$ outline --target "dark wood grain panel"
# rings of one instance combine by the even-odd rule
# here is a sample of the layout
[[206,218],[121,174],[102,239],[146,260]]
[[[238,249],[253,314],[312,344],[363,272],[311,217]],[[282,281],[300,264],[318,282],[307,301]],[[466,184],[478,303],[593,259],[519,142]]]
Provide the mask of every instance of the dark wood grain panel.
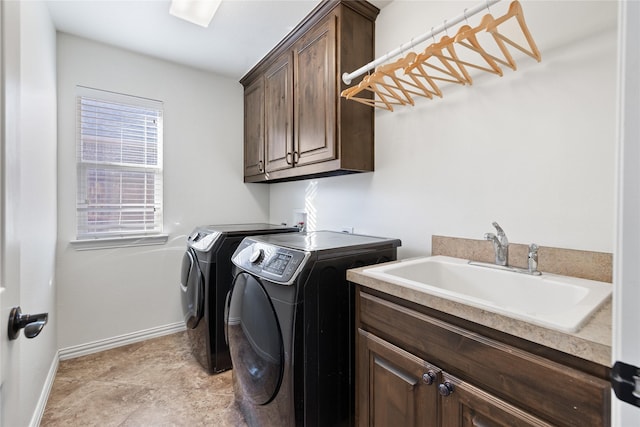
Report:
[[293,73],[292,58],[290,52],[286,52],[265,72],[265,140],[266,172],[270,173],[276,171],[293,167]]
[[550,427],[554,426],[496,397],[473,385],[445,372],[442,380],[452,385],[453,391],[450,395],[441,398],[442,418],[442,427]]
[[438,366],[443,370],[473,384],[480,385],[486,391],[554,424],[568,426],[606,426],[610,424],[610,387],[607,381],[516,348],[388,301],[360,292],[360,326],[366,330],[373,330],[386,340]]
[[245,181],[250,177],[260,177],[256,179],[262,179],[264,170],[264,79],[257,79],[249,86],[245,88],[244,99],[244,171]]
[[[371,61],[374,55],[374,23],[379,10],[368,2],[361,0],[325,0],[315,9],[280,43],[240,81],[247,88],[266,76],[266,98],[263,106],[266,122],[262,143],[266,152],[266,173],[258,173],[253,169],[245,167],[245,182],[278,182],[374,171],[374,109],[339,97],[344,86],[341,78],[342,72],[349,72]],[[244,161],[248,164],[255,161],[257,136],[245,134],[245,152],[250,156]],[[254,120],[255,114],[245,112],[245,120]],[[254,129],[258,124],[244,124],[247,129]],[[285,91],[291,91],[292,108],[289,104],[289,94]],[[253,106],[255,99],[244,103]],[[290,65],[282,58],[290,58]]]
[[[381,427],[394,425],[406,427],[422,427],[437,426],[439,422],[438,399],[437,385],[440,380],[440,369],[413,355],[363,330],[359,330],[358,339],[359,346],[357,370],[358,396],[358,426],[377,426]],[[433,383],[427,384],[423,379],[423,375],[433,373]]]

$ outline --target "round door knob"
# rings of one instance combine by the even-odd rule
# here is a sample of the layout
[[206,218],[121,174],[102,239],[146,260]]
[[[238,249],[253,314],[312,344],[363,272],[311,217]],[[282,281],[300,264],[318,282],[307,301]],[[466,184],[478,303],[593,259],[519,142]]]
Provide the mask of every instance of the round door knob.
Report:
[[429,370],[428,372],[423,374],[422,378],[424,383],[428,385],[432,385],[436,380],[437,376],[435,372],[433,370]]
[[438,388],[439,394],[445,397],[450,395],[454,390],[454,385],[448,381],[443,382],[445,383],[440,384]]
[[256,264],[260,262],[264,257],[264,251],[261,249],[257,249],[252,252],[252,253],[249,260],[252,264]]

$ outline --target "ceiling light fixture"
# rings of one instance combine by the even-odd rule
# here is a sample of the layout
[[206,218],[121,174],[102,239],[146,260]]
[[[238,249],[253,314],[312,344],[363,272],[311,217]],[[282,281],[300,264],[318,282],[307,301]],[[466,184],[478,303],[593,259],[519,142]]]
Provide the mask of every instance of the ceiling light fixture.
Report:
[[172,15],[203,27],[208,27],[222,0],[172,0],[169,12]]

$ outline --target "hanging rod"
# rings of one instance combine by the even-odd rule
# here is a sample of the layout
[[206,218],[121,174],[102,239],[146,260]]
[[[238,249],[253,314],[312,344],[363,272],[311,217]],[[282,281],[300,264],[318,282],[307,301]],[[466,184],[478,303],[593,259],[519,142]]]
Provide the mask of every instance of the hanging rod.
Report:
[[350,73],[343,72],[342,79],[345,84],[351,84],[352,80],[357,77],[364,74],[369,71],[395,57],[405,52],[419,44],[427,40],[457,24],[497,3],[502,0],[486,0],[482,3],[470,9],[465,9],[464,13],[452,19],[445,20],[443,24],[437,27],[433,27],[431,31],[420,36],[412,39],[408,42],[356,70]]

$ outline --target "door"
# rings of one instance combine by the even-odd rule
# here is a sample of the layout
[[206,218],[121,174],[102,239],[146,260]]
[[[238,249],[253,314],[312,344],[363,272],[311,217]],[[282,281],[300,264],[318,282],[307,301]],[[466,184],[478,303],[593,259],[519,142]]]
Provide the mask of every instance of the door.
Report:
[[357,376],[358,426],[389,426],[393,425],[411,427],[411,426],[434,427],[439,425],[438,400],[437,384],[440,377],[440,369],[362,329],[358,329],[358,351]]
[[[638,326],[640,322],[640,265],[638,261],[640,254],[640,122],[640,77],[638,70],[640,63],[640,29],[637,24],[640,20],[640,3],[633,1],[619,2],[619,62],[618,161],[618,188],[617,231],[614,273],[613,312],[613,362],[618,361],[632,367],[640,367],[640,339],[638,335]],[[613,397],[612,408],[612,426],[633,426],[640,425],[640,409],[633,404],[640,404],[640,371],[636,370],[629,377],[616,375],[614,366],[614,391],[621,394],[622,400]]]
[[244,176],[249,177],[263,174],[265,170],[264,165],[264,83],[262,76],[245,89],[244,96],[244,132],[245,136],[244,153]]
[[338,71],[336,63],[336,34],[337,18],[331,14],[326,21],[301,39],[294,47],[295,100],[294,105],[295,147],[294,151],[295,155],[294,164],[298,166],[330,160],[337,158],[336,139],[336,99],[338,95],[336,85]]
[[236,277],[232,286],[225,322],[227,329],[227,336],[235,377],[242,391],[243,398],[255,405],[264,405],[270,402],[277,394],[281,384],[284,371],[284,344],[278,318],[270,297],[260,282],[250,274],[240,273]]
[[183,313],[183,318],[188,329],[195,329],[202,318],[204,313],[204,305],[205,291],[204,293],[205,280],[199,264],[196,252],[192,248],[188,248],[183,257],[181,269],[181,281],[180,285],[181,291],[181,298]]
[[20,340],[8,341],[7,325],[11,308],[18,305],[20,288],[18,223],[19,193],[18,129],[19,117],[19,82],[20,2],[10,1],[0,1],[1,40],[0,69],[0,90],[1,94],[0,105],[0,426],[20,425],[19,402],[19,362]]
[[293,167],[296,154],[293,150],[293,128],[292,124],[293,116],[293,81],[291,61],[291,52],[287,51],[265,72],[265,139],[266,161],[266,171],[271,172]]
[[491,427],[551,427],[552,425],[474,386],[443,371],[442,375],[443,381],[439,386],[442,397],[442,427],[472,427],[476,426]]

